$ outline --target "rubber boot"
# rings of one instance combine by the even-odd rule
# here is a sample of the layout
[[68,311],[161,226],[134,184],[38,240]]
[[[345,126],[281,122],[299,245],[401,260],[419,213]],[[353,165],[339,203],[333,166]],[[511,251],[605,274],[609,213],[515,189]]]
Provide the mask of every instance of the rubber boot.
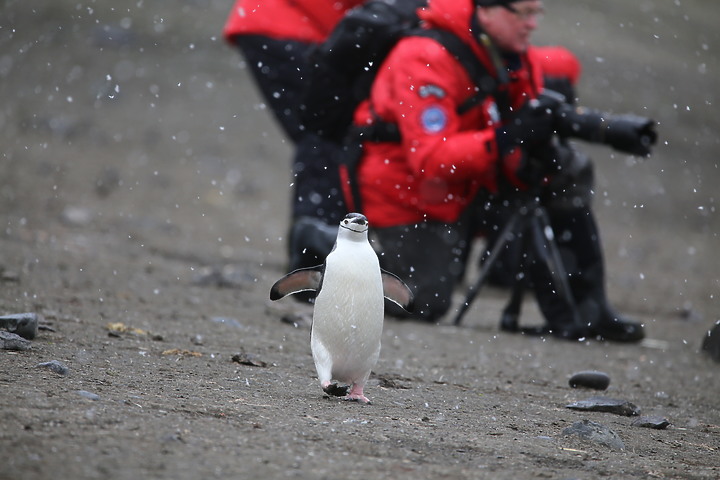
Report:
[[594,266],[585,268],[583,274],[587,290],[583,298],[578,305],[582,318],[588,321],[591,336],[601,339],[619,342],[640,342],[645,336],[644,328],[642,324],[628,319],[617,312],[610,305],[606,295],[604,283],[604,271],[602,263]]
[[308,217],[302,217],[295,220],[290,230],[288,246],[290,262],[289,269],[291,271],[301,268],[310,267],[322,264],[329,253],[331,252],[337,237],[338,225],[331,226],[316,218]]
[[[606,295],[604,262],[598,228],[593,215],[588,207],[576,209],[551,212],[552,223],[555,236],[563,258],[564,265],[569,276],[570,288],[583,325],[588,328],[586,333],[591,337],[621,342],[636,342],[642,340],[645,336],[642,324],[632,321],[617,313],[610,305]],[[536,284],[539,305],[545,316],[555,315],[554,322],[564,325],[568,320],[568,314],[562,312],[563,304],[557,295],[547,295],[548,284]]]
[[[587,338],[590,334],[588,323],[582,317],[575,301],[574,295],[569,299],[564,298],[554,284],[553,279],[548,267],[542,259],[542,253],[531,252],[530,264],[528,270],[538,306],[546,321],[546,325],[535,332],[537,334],[551,334],[559,339],[578,340]],[[569,262],[564,262],[566,270]],[[539,248],[543,248],[542,244]]]

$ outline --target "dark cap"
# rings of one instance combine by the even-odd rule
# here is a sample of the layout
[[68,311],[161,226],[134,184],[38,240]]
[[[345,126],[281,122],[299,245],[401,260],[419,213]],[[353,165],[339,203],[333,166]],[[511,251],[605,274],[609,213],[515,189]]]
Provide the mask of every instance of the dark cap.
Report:
[[476,6],[481,7],[499,6],[506,5],[510,5],[508,4],[518,1],[522,0],[474,0]]

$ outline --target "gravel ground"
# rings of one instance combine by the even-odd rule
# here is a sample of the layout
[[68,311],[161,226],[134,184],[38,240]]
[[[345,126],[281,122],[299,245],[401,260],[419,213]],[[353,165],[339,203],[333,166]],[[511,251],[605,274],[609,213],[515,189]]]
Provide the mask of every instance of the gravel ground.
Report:
[[[649,160],[629,158],[599,146],[584,146],[595,158],[598,179],[596,205],[607,257],[609,294],[618,309],[646,323],[648,339],[640,345],[562,341],[501,333],[497,322],[508,292],[484,289],[460,327],[386,320],[381,357],[366,392],[374,404],[365,406],[322,397],[309,348],[308,307],[290,299],[270,303],[269,288],[284,272],[289,195],[289,148],[259,98],[242,61],[219,37],[231,0],[130,3],[7,0],[0,7],[0,165],[0,314],[39,313],[40,329],[29,350],[0,350],[0,479],[273,478],[333,478],[350,475],[381,479],[426,478],[520,478],[715,479],[720,477],[719,365],[699,348],[706,333],[720,317],[717,195],[720,118],[717,114],[720,35],[720,7],[702,0],[612,2],[549,0],[538,41],[569,45],[584,63],[580,103],[616,113],[635,112],[658,120],[661,140]],[[583,370],[601,370],[612,378],[604,396],[625,401],[670,423],[664,430],[633,426],[636,417],[566,408],[598,392],[568,386],[570,375]],[[602,425],[611,432],[590,440],[565,431],[580,422]],[[542,323],[534,303],[528,298],[522,323]],[[66,371],[38,365],[53,361],[64,364]]]

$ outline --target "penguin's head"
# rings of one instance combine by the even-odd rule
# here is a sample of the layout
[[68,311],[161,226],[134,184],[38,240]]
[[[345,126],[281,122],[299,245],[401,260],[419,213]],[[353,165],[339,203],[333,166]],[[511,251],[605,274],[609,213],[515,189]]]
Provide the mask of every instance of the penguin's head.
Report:
[[360,233],[368,231],[369,224],[366,217],[364,215],[357,213],[348,213],[340,223],[340,227],[355,232]]

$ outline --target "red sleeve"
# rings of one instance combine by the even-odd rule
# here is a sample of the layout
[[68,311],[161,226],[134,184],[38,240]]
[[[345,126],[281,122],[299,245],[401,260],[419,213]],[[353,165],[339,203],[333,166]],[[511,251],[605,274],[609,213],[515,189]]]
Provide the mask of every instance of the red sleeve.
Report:
[[477,181],[495,170],[491,167],[497,158],[494,128],[468,128],[468,119],[460,117],[456,111],[457,107],[470,96],[473,87],[464,68],[437,43],[429,38],[411,37],[402,41],[384,64],[372,91],[373,105],[383,119],[397,123],[401,133],[405,157],[412,172],[419,178],[442,178],[449,182]]
[[289,39],[308,42],[320,42],[324,40],[348,9],[360,4],[363,0],[236,0],[225,23],[223,34],[227,41],[233,41],[234,37],[240,35],[255,34],[280,39]]
[[531,61],[539,66],[544,75],[553,77],[568,78],[572,85],[576,85],[581,73],[581,65],[578,59],[571,51],[564,47],[558,46],[545,46],[541,47],[531,47],[528,52]]

